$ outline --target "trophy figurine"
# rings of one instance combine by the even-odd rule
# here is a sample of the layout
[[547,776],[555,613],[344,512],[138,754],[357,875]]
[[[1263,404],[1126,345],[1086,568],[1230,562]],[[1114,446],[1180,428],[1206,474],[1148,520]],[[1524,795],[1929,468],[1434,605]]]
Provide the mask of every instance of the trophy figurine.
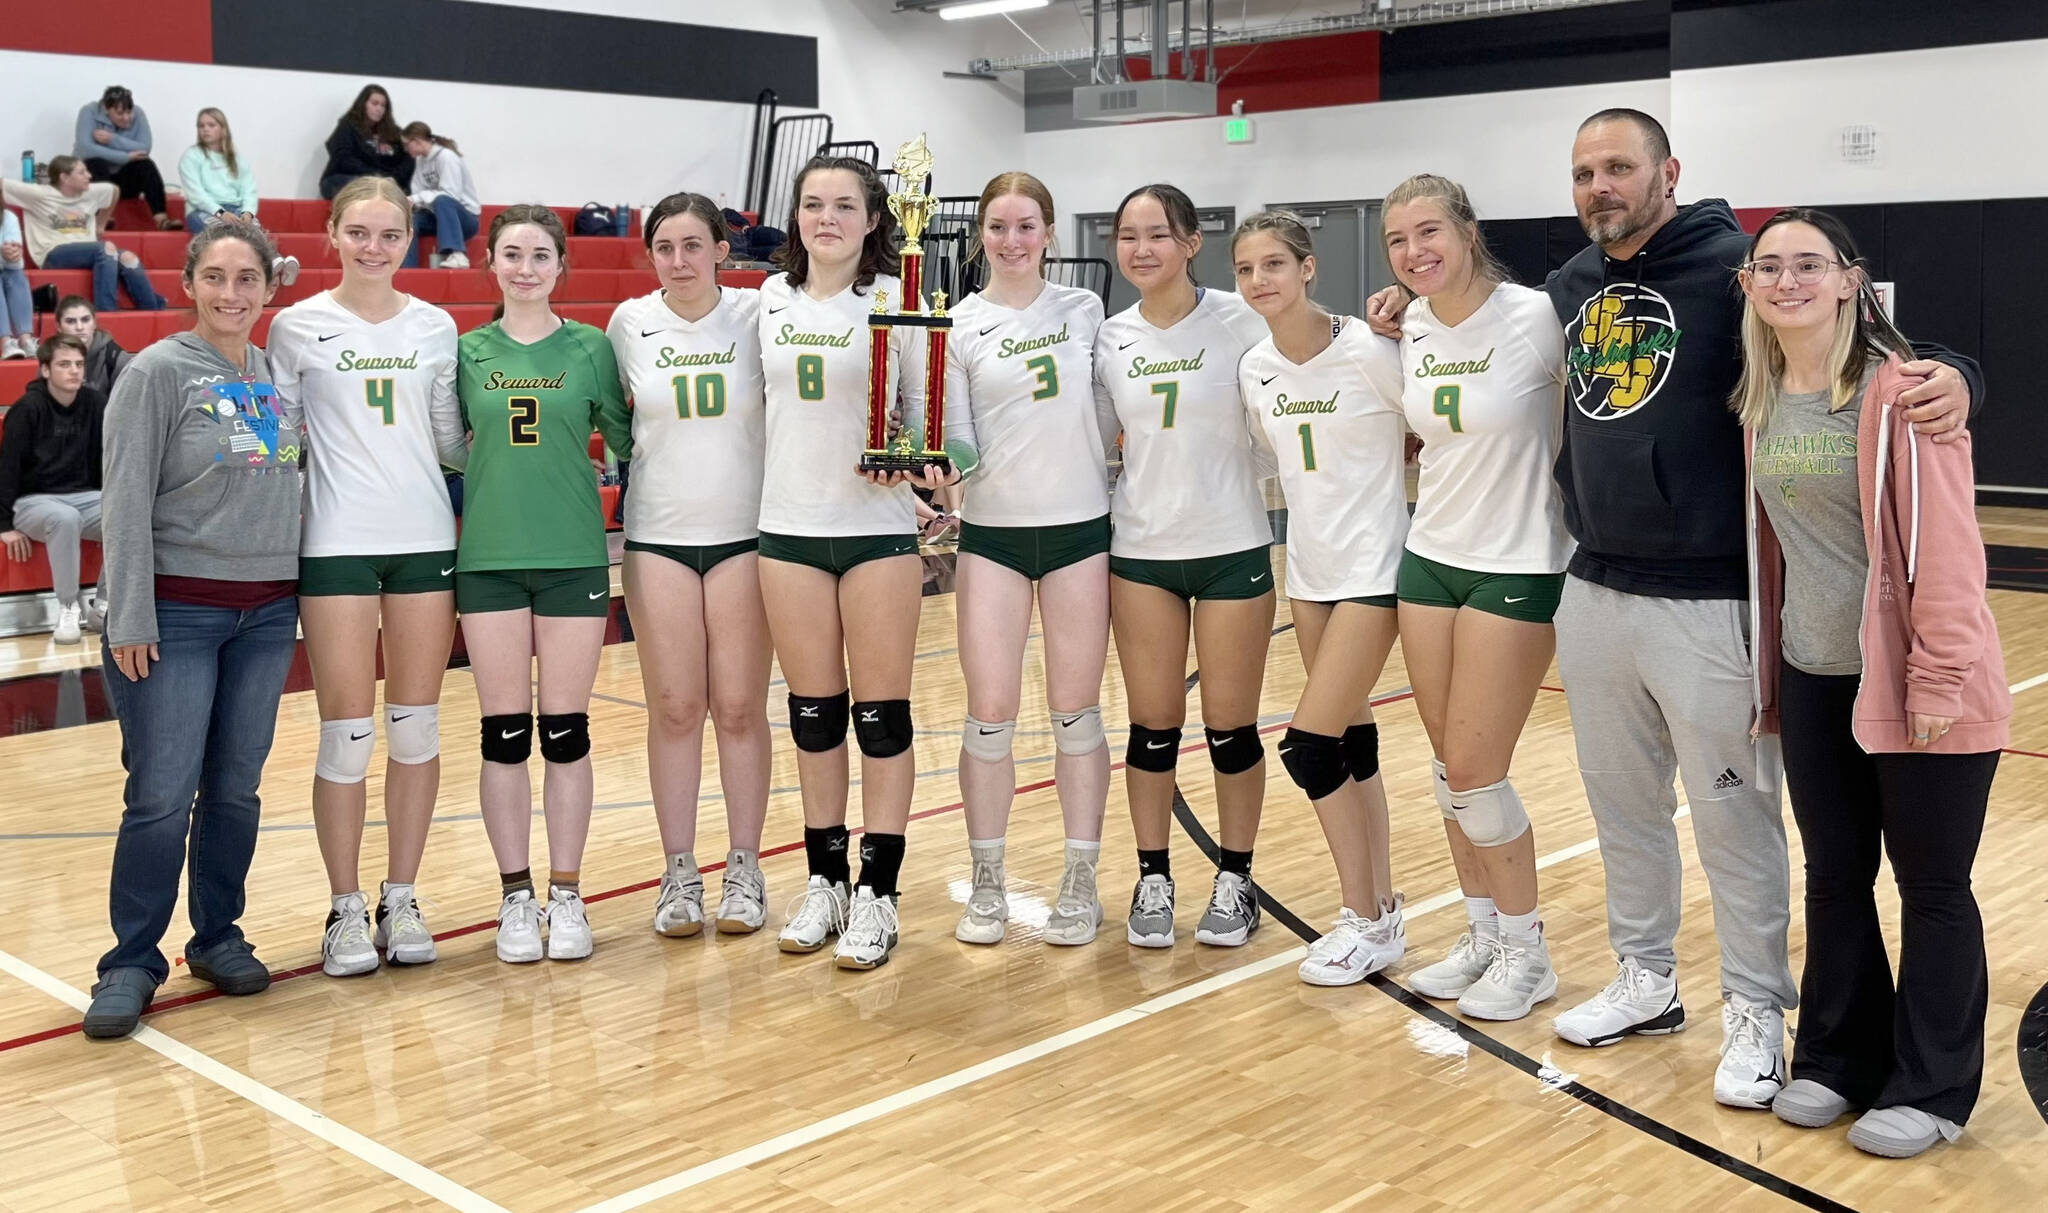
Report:
[[[864,472],[922,472],[926,465],[952,466],[943,444],[946,343],[951,324],[944,291],[933,294],[931,311],[926,312],[922,290],[923,236],[936,200],[924,190],[934,161],[922,135],[900,148],[893,164],[903,187],[886,199],[904,232],[901,260],[902,297],[891,312],[887,292],[878,292],[869,321],[868,429],[860,469]],[[905,429],[891,441],[888,430],[894,403],[889,393],[890,336],[893,327],[923,328],[926,338],[925,417],[920,435]]]

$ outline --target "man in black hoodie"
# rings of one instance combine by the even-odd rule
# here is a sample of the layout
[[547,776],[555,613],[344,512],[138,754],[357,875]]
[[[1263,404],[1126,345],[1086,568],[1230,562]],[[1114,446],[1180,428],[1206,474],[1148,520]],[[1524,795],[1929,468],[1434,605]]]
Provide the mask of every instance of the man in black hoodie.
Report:
[[[1573,148],[1574,206],[1592,243],[1545,282],[1568,342],[1564,439],[1556,470],[1568,527],[1577,543],[1556,621],[1558,666],[1568,694],[1579,762],[1606,867],[1610,936],[1621,970],[1605,991],[1557,1016],[1557,1035],[1579,1045],[1603,1045],[1630,1034],[1665,1035],[1685,1026],[1674,970],[1683,883],[1673,773],[1684,783],[1721,947],[1724,1040],[1715,1082],[1716,1100],[1735,1107],[1766,1108],[1784,1083],[1783,1012],[1798,1000],[1788,958],[1789,868],[1775,740],[1753,741],[1743,438],[1728,401],[1741,371],[1742,298],[1735,274],[1750,245],[1726,201],[1674,202],[1680,169],[1661,124],[1637,110],[1606,110],[1583,122]],[[1929,378],[1904,398],[1918,429],[1934,435],[1959,429],[1982,385],[1970,360],[1936,349],[1940,361],[1907,364]],[[1370,312],[1380,332],[1400,300],[1381,293]]]
[[12,561],[27,561],[32,553],[31,540],[45,543],[60,613],[53,639],[59,644],[77,644],[83,626],[98,631],[101,619],[96,609],[80,601],[80,540],[101,538],[102,420],[107,397],[84,384],[87,347],[80,339],[61,333],[44,341],[38,351],[43,377],[30,383],[21,398],[7,412],[0,436],[0,545]]

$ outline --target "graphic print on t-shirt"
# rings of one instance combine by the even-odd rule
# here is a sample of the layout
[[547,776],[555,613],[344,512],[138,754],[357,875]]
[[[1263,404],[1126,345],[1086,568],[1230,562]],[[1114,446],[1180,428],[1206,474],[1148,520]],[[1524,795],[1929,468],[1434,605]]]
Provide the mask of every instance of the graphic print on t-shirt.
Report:
[[276,390],[271,383],[235,380],[211,384],[209,390],[210,400],[201,400],[199,410],[212,418],[219,433],[216,463],[239,463],[254,471],[274,471],[297,467],[300,451],[296,442],[281,442],[281,411]]

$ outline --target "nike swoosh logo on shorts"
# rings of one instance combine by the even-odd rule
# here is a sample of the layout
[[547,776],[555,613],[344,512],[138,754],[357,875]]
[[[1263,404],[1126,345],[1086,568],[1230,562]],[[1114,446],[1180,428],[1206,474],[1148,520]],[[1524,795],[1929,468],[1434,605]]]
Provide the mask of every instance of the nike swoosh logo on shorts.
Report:
[[1523,596],[1519,597],[1504,597],[1502,602],[1510,604],[1526,601],[1528,596]]
[[451,575],[455,570],[454,565],[441,570],[439,575],[444,576]]
[[1263,572],[1262,573],[1254,575],[1249,579],[1253,584],[1265,578],[1267,574]]
[[591,600],[595,600],[606,595],[609,591],[603,591],[599,592],[594,592],[587,594],[587,599]]

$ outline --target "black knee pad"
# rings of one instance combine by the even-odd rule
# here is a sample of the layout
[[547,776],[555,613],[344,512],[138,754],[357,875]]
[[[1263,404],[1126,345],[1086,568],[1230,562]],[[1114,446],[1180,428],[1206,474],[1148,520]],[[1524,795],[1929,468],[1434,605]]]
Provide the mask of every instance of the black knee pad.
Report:
[[1278,751],[1290,776],[1312,801],[1326,797],[1343,787],[1350,779],[1343,740],[1338,737],[1308,732],[1290,726],[1278,746]]
[[843,744],[848,727],[849,695],[843,691],[833,696],[813,697],[788,694],[788,708],[793,736],[799,751],[817,753],[828,752]]
[[1228,775],[1242,773],[1255,767],[1264,757],[1263,745],[1255,723],[1228,730],[1204,729],[1212,765],[1217,772]]
[[1378,727],[1373,723],[1349,725],[1342,736],[1343,751],[1350,777],[1362,782],[1378,775],[1380,768]]
[[541,714],[538,718],[538,727],[541,734],[540,747],[544,760],[551,763],[570,763],[587,756],[591,750],[588,713],[569,713],[565,714]]
[[1175,768],[1184,733],[1183,728],[1155,729],[1133,723],[1130,727],[1130,735],[1127,747],[1126,765],[1134,769],[1156,773],[1171,773]]
[[853,726],[859,748],[866,757],[891,758],[908,751],[913,737],[913,723],[909,699],[893,699],[880,701],[858,701],[853,704]]
[[485,715],[481,721],[481,753],[484,761],[514,765],[524,764],[531,754],[533,742],[533,721],[530,713]]

